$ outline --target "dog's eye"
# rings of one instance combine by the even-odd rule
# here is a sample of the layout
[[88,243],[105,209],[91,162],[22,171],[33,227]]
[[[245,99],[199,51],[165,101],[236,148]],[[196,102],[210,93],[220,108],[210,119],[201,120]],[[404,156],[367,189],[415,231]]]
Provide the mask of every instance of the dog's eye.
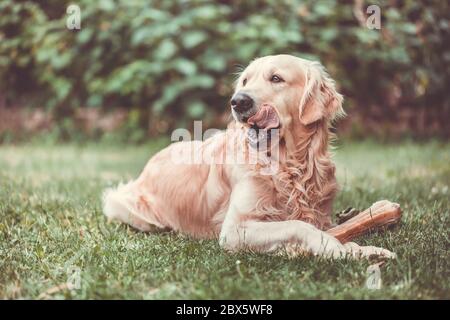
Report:
[[243,82],[243,86],[245,86],[247,82],[247,79],[244,79]]
[[281,77],[277,75],[273,75],[270,80],[272,82],[277,83],[285,81],[281,78]]

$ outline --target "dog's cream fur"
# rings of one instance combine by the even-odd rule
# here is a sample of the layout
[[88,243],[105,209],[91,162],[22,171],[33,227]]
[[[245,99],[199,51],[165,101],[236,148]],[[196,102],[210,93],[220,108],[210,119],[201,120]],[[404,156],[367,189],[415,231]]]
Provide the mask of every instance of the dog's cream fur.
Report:
[[[373,247],[361,247],[354,243],[342,244],[335,238],[323,231],[330,227],[332,204],[337,188],[335,177],[335,169],[328,150],[331,135],[329,131],[330,121],[343,114],[342,105],[343,98],[336,91],[334,82],[319,63],[285,55],[262,57],[252,62],[241,74],[236,85],[236,91],[242,91],[252,96],[258,106],[265,103],[275,106],[281,124],[279,145],[280,161],[278,171],[272,175],[260,175],[260,164],[213,163],[187,164],[174,163],[174,155],[193,148],[199,154],[222,158],[230,144],[247,156],[249,147],[245,142],[247,125],[236,121],[231,124],[228,129],[204,141],[178,142],[159,152],[150,160],[138,179],[104,193],[104,212],[108,217],[122,221],[142,231],[175,230],[196,237],[219,237],[220,245],[229,250],[248,249],[263,252],[275,252],[286,248],[297,253],[308,253],[336,258],[347,256],[358,257],[375,254],[392,257],[392,253],[384,249]],[[270,81],[273,74],[280,76],[284,81],[276,84]]]

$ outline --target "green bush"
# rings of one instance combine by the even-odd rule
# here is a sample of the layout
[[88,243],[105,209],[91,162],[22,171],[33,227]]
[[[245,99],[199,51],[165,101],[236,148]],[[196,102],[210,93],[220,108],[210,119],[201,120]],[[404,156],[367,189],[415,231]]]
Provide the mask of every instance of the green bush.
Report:
[[[67,30],[66,23],[68,1],[22,1],[3,0],[0,5],[0,90],[4,93],[7,105],[19,102],[25,106],[45,105],[59,119],[71,116],[77,108],[96,107],[109,108],[124,107],[139,115],[135,125],[155,134],[200,118],[213,121],[221,113],[225,111],[235,73],[255,57],[271,54],[284,53],[321,60],[338,82],[347,99],[347,108],[366,118],[378,121],[400,121],[405,112],[410,115],[407,125],[413,131],[420,127],[419,114],[431,119],[441,134],[449,135],[450,102],[448,93],[450,52],[444,41],[450,29],[447,17],[448,7],[446,2],[423,3],[409,0],[398,2],[395,6],[389,1],[380,1],[382,16],[382,30],[369,30],[355,18],[355,11],[364,12],[369,3],[357,8],[358,1],[339,3],[335,0],[319,1],[266,0],[262,1],[190,1],[104,0],[96,2],[82,0],[76,1],[81,9],[81,30]],[[165,126],[157,126],[162,118],[165,122]]]

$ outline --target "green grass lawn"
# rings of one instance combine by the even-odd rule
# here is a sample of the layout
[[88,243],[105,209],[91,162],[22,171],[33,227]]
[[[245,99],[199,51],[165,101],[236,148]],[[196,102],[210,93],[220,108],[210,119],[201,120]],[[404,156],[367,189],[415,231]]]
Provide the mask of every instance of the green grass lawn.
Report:
[[[449,208],[450,184],[450,144],[429,143],[425,144],[380,145],[372,143],[343,144],[336,151],[338,175],[342,189],[335,203],[335,212],[349,206],[364,208],[382,198],[400,203],[404,212],[402,224],[391,230],[370,234],[356,241],[361,244],[385,247],[397,253],[398,258],[381,266],[382,287],[379,291],[365,288],[367,261],[329,261],[318,258],[302,257],[293,259],[250,253],[229,254],[221,250],[216,241],[193,240],[174,233],[154,235],[137,232],[124,225],[107,222],[101,211],[100,197],[104,188],[137,176],[151,154],[161,147],[161,142],[143,146],[71,145],[49,146],[44,145],[0,146],[0,298],[67,298],[86,299],[123,298],[127,299],[206,298],[292,299],[327,298],[347,299],[358,298],[420,298],[450,298],[449,238],[450,216]],[[68,281],[77,285],[68,289],[62,285]]]

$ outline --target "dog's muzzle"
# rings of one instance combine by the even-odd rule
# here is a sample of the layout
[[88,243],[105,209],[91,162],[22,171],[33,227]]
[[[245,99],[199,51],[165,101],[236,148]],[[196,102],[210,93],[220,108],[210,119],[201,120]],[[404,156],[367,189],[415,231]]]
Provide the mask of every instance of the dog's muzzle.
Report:
[[236,92],[233,96],[230,102],[232,110],[232,114],[237,121],[244,123],[246,123],[249,118],[255,114],[256,114],[257,110],[255,100],[251,96],[246,93],[242,92]]
[[270,149],[274,146],[274,142],[278,142],[280,135],[280,121],[277,113],[274,107],[268,104],[263,104],[255,114],[250,117],[246,122],[251,126],[248,130],[247,135],[247,139],[250,146],[257,149],[262,151]]

